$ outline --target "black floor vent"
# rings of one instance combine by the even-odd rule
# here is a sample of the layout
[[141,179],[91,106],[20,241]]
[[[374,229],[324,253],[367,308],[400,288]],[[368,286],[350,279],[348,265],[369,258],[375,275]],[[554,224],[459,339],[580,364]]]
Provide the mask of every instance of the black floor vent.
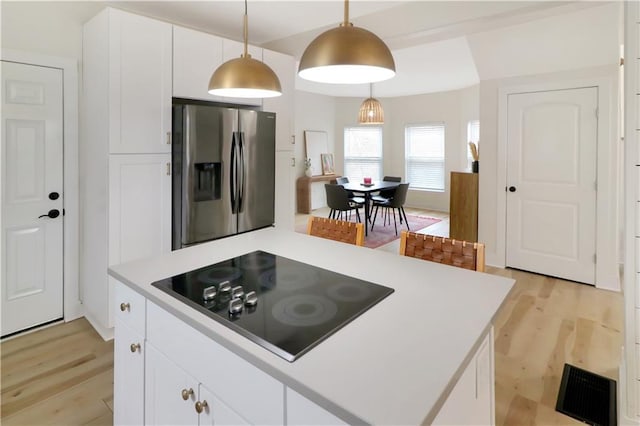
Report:
[[556,406],[557,411],[584,422],[588,424],[602,426],[617,426],[616,381],[587,371],[565,363]]

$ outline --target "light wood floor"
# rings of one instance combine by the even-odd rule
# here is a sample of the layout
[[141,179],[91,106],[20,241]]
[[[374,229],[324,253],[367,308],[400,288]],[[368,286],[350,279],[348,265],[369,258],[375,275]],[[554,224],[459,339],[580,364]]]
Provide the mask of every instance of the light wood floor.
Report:
[[554,411],[563,368],[566,363],[618,380],[618,368],[623,340],[623,294],[597,289],[590,286],[516,270],[489,268],[487,272],[516,279],[516,285],[495,319],[496,421],[496,425],[566,425],[583,423]]
[[[497,316],[495,323],[496,425],[568,425],[581,423],[554,410],[562,369],[566,362],[617,380],[617,371],[622,341],[623,312],[622,295],[571,282],[520,271],[489,268],[488,273],[515,278],[517,284]],[[107,425],[113,422],[113,342],[104,342],[83,318],[69,323],[54,326],[0,343],[1,361],[1,394],[0,423],[8,425]],[[445,214],[429,211],[407,210],[407,212],[444,218],[440,226],[428,232],[448,236],[448,222]],[[296,220],[306,223],[307,215],[299,215]],[[381,248],[393,251],[394,247],[390,244]]]
[[113,341],[104,342],[85,319],[80,319],[0,342],[1,362],[1,393],[0,424],[5,425],[113,425]]

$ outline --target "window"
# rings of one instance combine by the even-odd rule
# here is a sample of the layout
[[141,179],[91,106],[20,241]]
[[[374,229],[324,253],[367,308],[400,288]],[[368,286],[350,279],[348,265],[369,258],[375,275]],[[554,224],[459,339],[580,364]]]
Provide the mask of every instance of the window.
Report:
[[405,148],[406,170],[407,181],[410,182],[412,189],[420,189],[434,191],[444,191],[445,179],[445,130],[444,123],[437,123],[433,124],[407,126],[405,129]]
[[349,177],[353,181],[362,181],[364,177],[370,177],[374,180],[380,180],[382,173],[382,127],[349,127],[344,129],[344,175]]
[[471,164],[473,160],[468,142],[475,142],[476,146],[479,150],[479,120],[468,121],[467,132],[466,150],[467,154],[467,169],[471,170],[472,167]]

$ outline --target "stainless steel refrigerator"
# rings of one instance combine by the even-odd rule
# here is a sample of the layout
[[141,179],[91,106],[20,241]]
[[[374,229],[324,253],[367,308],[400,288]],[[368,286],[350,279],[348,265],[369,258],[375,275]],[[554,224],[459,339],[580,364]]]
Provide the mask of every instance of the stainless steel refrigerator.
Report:
[[231,235],[270,226],[274,221],[275,166],[275,113],[238,109],[203,104],[173,103],[173,150],[172,217],[173,227],[172,244],[174,250],[198,243]]

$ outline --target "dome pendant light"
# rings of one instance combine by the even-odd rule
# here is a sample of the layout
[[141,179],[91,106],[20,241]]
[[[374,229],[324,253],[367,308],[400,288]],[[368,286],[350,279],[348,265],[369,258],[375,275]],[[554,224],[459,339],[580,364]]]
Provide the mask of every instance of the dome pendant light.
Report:
[[360,107],[359,112],[359,116],[358,120],[359,124],[384,124],[384,114],[382,106],[380,102],[372,96],[372,84],[370,84],[370,97],[364,100]]
[[376,82],[386,80],[395,75],[395,62],[389,49],[381,39],[370,31],[354,26],[349,21],[349,7],[348,0],[344,1],[344,21],[339,27],[326,31],[314,39],[306,48],[301,58],[298,73],[301,78],[317,82],[337,84],[358,84]]
[[219,96],[225,97],[248,98],[267,98],[281,96],[281,87],[280,82],[277,76],[271,68],[262,62],[252,58],[248,51],[248,27],[247,0],[245,0],[244,27],[243,35],[244,39],[244,52],[240,57],[228,61],[219,66],[212,75],[209,82],[208,93]]

